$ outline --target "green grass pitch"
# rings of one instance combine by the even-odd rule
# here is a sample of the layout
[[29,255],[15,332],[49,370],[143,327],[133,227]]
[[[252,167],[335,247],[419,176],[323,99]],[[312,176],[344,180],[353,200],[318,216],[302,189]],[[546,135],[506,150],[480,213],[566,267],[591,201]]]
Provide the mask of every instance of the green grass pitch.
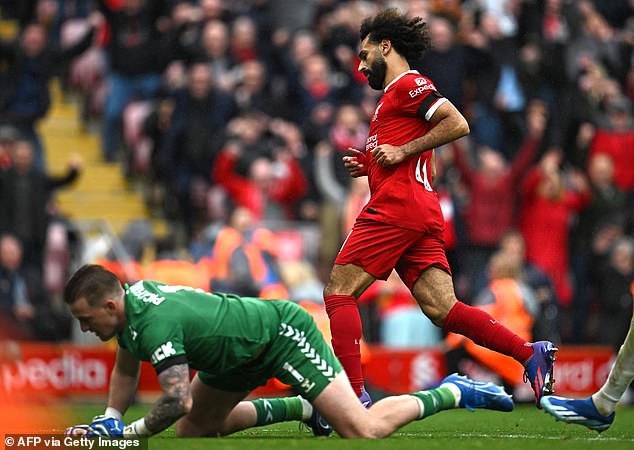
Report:
[[[314,438],[308,430],[300,430],[296,422],[256,428],[222,438],[175,439],[173,427],[150,439],[148,443],[149,450],[178,450],[182,449],[203,450],[256,450],[319,449],[364,450],[369,449],[390,450],[413,449],[428,450],[432,449],[453,450],[463,449],[506,450],[527,450],[634,449],[634,408],[618,408],[615,422],[610,429],[600,435],[579,426],[556,422],[552,417],[530,405],[520,405],[511,413],[481,411],[471,412],[460,410],[444,412],[430,418],[406,426],[390,438],[375,441],[363,440],[344,440],[334,435],[329,438]],[[71,408],[71,414],[76,416],[79,423],[87,423],[92,416],[103,412],[103,407],[92,405],[76,405]],[[134,406],[127,413],[124,421],[130,421],[140,417],[147,411],[148,406]]]

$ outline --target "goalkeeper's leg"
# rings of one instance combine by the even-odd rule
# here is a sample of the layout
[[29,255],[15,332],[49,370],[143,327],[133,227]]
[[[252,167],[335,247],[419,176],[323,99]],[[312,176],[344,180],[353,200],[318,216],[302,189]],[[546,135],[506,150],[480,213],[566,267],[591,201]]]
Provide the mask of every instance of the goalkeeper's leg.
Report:
[[592,396],[593,402],[600,413],[606,416],[614,412],[616,405],[634,379],[634,316],[633,316],[628,334],[617,355],[616,360],[609,374],[608,379],[601,389]]
[[191,412],[179,420],[176,425],[176,432],[178,437],[205,436],[222,436],[234,433],[248,428],[286,421],[309,421],[313,413],[313,408],[308,402],[300,397],[274,398],[264,400],[242,401],[249,392],[230,392],[217,389],[202,382],[197,375],[192,382],[192,390],[193,404]]

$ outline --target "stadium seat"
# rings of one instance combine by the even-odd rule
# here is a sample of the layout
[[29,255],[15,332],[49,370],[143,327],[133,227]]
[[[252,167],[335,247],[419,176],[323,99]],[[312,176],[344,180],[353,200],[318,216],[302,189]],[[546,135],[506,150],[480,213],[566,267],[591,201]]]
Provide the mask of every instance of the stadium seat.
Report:
[[198,267],[195,263],[185,260],[157,260],[146,265],[144,269],[144,279],[162,282],[167,284],[188,286],[202,289],[208,291],[209,284],[205,274],[198,271]]

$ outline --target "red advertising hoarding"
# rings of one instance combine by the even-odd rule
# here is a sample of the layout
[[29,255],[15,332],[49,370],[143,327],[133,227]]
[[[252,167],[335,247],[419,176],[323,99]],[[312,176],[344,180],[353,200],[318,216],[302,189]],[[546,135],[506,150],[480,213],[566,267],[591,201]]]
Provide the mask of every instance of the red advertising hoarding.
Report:
[[[66,345],[51,345],[35,343],[18,343],[10,356],[0,361],[0,390],[11,395],[96,396],[105,396],[115,356],[114,350],[105,346],[89,347]],[[422,389],[434,385],[446,375],[445,355],[437,349],[397,350],[368,345],[365,372],[368,384],[372,387],[390,394],[404,393]],[[610,370],[613,353],[610,348],[589,346],[579,347],[563,346],[558,353],[555,372],[557,394],[572,396],[584,396],[597,390],[604,383]],[[143,363],[139,389],[140,394],[157,394],[160,390],[153,368],[147,363]],[[255,394],[264,396],[285,394],[289,391],[279,382],[272,380],[267,386],[258,390]]]

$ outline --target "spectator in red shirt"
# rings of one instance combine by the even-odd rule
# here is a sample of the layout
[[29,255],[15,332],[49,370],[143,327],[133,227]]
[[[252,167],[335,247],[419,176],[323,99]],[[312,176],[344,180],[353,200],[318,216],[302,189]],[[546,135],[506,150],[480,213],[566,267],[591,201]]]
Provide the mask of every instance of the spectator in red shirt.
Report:
[[[568,243],[572,215],[584,208],[590,203],[592,195],[585,176],[579,172],[571,172],[569,180],[565,180],[560,168],[561,154],[558,150],[551,150],[543,157],[538,166],[529,173],[523,183],[522,190],[521,230],[526,242],[527,259],[539,267],[552,279],[560,304],[565,307],[570,305],[572,298],[572,286],[569,278]],[[571,188],[565,187],[566,181],[570,182]]]
[[464,154],[456,145],[452,146],[455,164],[469,190],[470,200],[465,212],[465,218],[469,247],[469,267],[476,271],[483,267],[494,252],[502,235],[514,226],[514,215],[518,189],[520,181],[529,168],[539,147],[546,124],[546,107],[541,101],[534,101],[527,110],[527,120],[528,132],[520,149],[513,161],[509,164],[499,152],[485,147],[479,149],[480,166],[476,169],[469,165]]
[[630,193],[634,193],[634,130],[631,112],[631,104],[627,98],[619,97],[609,101],[606,106],[608,116],[609,126],[605,128],[598,128],[590,147],[590,156],[599,153],[607,153],[614,162],[614,178],[616,185],[624,191]]
[[246,176],[241,174],[236,170],[243,151],[242,145],[236,141],[230,142],[217,158],[212,171],[212,176],[216,183],[221,186],[236,205],[245,207],[252,212],[256,220],[267,219],[292,219],[294,215],[294,209],[297,203],[304,195],[307,189],[307,181],[297,159],[297,146],[301,141],[297,142],[298,129],[289,123],[281,121],[274,121],[270,127],[271,131],[283,139],[284,144],[275,149],[270,158],[264,155],[257,156],[249,163]]

